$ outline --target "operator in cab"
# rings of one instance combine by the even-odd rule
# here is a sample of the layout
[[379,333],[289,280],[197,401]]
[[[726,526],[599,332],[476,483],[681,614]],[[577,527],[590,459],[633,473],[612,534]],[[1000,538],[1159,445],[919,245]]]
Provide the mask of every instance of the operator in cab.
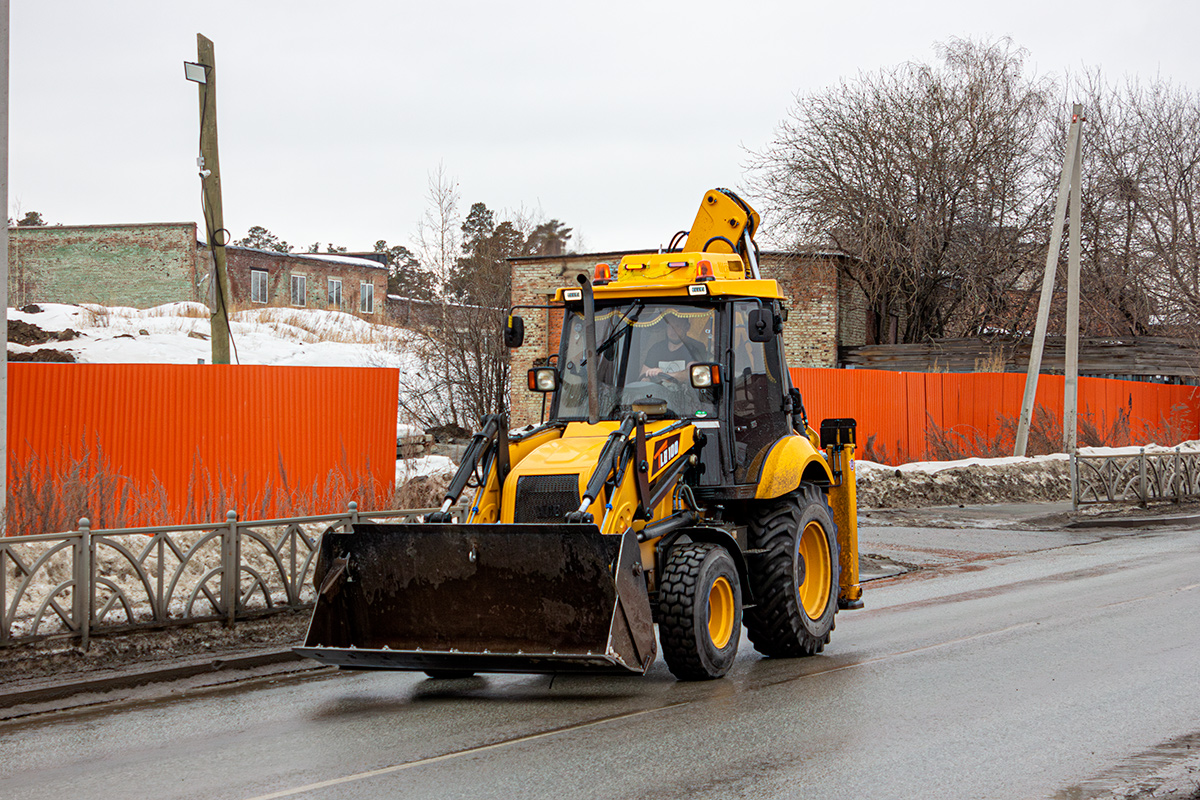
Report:
[[646,380],[660,381],[664,378],[669,378],[681,384],[689,383],[688,364],[709,361],[703,344],[691,336],[689,323],[687,319],[676,314],[667,313],[662,317],[665,322],[665,335],[661,337],[650,347],[640,374],[641,379]]

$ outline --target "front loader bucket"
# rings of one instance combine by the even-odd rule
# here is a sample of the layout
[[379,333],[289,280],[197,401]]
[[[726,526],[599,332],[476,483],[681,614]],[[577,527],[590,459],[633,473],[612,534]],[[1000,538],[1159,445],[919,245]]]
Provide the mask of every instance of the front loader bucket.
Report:
[[350,534],[327,533],[322,538],[315,582],[319,593],[305,644],[295,652],[332,665],[352,668],[537,673],[577,671],[643,673],[656,657],[651,613],[635,534],[602,535],[595,525],[569,524],[356,524]]

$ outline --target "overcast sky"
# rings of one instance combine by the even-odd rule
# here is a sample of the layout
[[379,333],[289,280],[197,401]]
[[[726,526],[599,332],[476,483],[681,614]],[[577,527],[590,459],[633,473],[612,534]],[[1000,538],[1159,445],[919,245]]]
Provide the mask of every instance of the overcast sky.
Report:
[[238,238],[252,225],[264,225],[300,250],[316,240],[368,251],[377,239],[408,243],[425,206],[427,175],[440,164],[458,181],[463,211],[480,200],[496,211],[523,209],[573,225],[589,251],[654,247],[689,225],[705,188],[743,185],[747,150],[761,149],[800,93],[907,60],[933,60],[932,44],[953,37],[1013,37],[1039,74],[1098,65],[1109,78],[1162,75],[1192,88],[1200,88],[1200,4],[1195,0],[966,2],[962,0],[811,2],[537,2],[321,1],[12,0],[9,215],[36,210],[52,223],[74,224],[198,220],[199,210],[197,86],[184,80],[182,62],[195,59],[198,31],[216,42],[218,110],[226,227]]

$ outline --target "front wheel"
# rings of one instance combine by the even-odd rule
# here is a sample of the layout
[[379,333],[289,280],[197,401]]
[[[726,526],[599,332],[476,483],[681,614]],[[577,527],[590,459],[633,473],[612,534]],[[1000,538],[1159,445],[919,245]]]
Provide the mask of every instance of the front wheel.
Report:
[[812,655],[822,651],[833,631],[839,588],[839,550],[836,525],[828,502],[818,487],[803,483],[799,490],[758,507],[750,521],[750,541],[755,553],[749,566],[749,581],[758,605],[746,611],[746,625],[749,637],[756,650],[768,656],[792,657]]
[[734,663],[741,632],[742,602],[738,573],[732,557],[723,547],[709,543],[691,542],[673,547],[664,569],[659,594],[659,631],[665,660],[672,673],[681,680],[704,680],[722,677]]

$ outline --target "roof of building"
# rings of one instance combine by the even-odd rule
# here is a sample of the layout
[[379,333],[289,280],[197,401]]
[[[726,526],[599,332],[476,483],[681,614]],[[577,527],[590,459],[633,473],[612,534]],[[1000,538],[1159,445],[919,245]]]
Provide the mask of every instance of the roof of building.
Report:
[[[226,250],[237,250],[264,254],[270,256],[293,259],[312,260],[345,264],[367,269],[386,270],[386,266],[372,259],[341,254],[326,254],[286,252],[247,247],[238,245],[227,245]],[[202,240],[197,239],[197,246],[207,248],[208,244]]]

